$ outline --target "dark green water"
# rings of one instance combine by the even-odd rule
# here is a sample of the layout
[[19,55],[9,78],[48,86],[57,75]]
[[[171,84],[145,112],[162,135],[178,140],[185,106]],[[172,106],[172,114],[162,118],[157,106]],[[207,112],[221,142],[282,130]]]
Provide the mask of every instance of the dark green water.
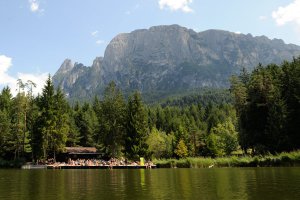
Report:
[[80,199],[84,200],[97,199],[140,199],[144,200],[161,199],[262,199],[300,199],[300,168],[221,168],[219,169],[163,169],[141,170],[76,170],[0,170],[0,200],[16,200],[20,199],[29,200],[38,200],[47,199],[51,200]]

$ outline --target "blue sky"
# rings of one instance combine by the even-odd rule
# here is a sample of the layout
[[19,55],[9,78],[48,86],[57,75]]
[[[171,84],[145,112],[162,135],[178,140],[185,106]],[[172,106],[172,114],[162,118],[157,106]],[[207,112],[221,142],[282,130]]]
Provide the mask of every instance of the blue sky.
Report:
[[228,30],[233,32],[250,33],[255,36],[264,34],[270,38],[281,38],[287,43],[292,43],[300,45],[300,0],[212,0],[108,0],[5,0],[0,0],[0,88],[7,84],[14,89],[17,78],[22,78],[24,82],[29,79],[39,84],[37,91],[40,90],[48,73],[54,74],[65,58],[69,58],[76,62],[80,62],[88,66],[92,64],[93,59],[97,56],[103,56],[106,46],[112,38],[119,33],[130,32],[136,29],[147,28],[157,25],[177,24],[193,29],[198,32],[209,29],[217,29]]

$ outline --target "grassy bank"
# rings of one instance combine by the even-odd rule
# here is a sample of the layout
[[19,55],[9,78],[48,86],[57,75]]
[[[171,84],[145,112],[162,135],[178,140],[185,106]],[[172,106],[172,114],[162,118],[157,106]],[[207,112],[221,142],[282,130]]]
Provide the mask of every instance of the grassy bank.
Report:
[[220,167],[260,167],[283,166],[300,166],[300,150],[288,153],[284,152],[276,155],[252,156],[254,157],[248,156],[241,156],[243,157],[233,156],[228,157],[210,158],[198,157],[194,158],[176,159],[169,159],[155,160],[154,163],[160,168],[197,168]]

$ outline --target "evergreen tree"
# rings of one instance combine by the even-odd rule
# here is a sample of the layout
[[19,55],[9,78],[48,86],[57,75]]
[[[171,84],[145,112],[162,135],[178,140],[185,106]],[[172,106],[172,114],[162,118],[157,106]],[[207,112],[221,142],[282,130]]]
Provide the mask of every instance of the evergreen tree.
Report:
[[4,87],[1,92],[0,95],[0,148],[0,158],[8,158],[10,157],[11,143],[11,116],[12,99],[12,95],[9,87]]
[[25,86],[27,90],[27,95],[26,93],[27,98],[25,110],[25,131],[26,135],[25,140],[26,140],[25,145],[25,149],[26,153],[29,153],[30,151],[31,155],[32,161],[34,161],[33,140],[34,134],[33,135],[34,128],[34,124],[37,119],[39,113],[39,109],[37,105],[36,100],[33,95],[33,88],[37,87],[36,86],[36,84],[30,80],[28,80],[25,84]]
[[18,93],[13,99],[12,103],[11,114],[11,121],[12,131],[11,138],[11,142],[14,152],[14,157],[15,159],[20,157],[21,155],[24,156],[25,150],[25,145],[28,144],[28,135],[26,131],[26,117],[27,101],[28,101],[24,91],[25,86],[20,78],[19,80],[18,78],[18,87],[19,85]]
[[299,116],[300,110],[300,57],[294,58],[292,62],[288,63],[288,62],[283,63],[282,68],[282,75],[280,76],[280,80],[281,84],[280,87],[283,101],[286,108],[287,115],[286,116],[286,123],[283,128],[286,130],[288,137],[289,150],[296,149],[300,149],[300,137],[299,130],[300,114]]
[[0,110],[4,111],[5,109],[8,114],[9,114],[10,110],[11,112],[12,100],[12,96],[10,88],[7,86],[8,87],[4,87],[1,92],[0,97]]
[[77,111],[72,109],[70,109],[68,113],[69,113],[69,131],[67,135],[67,137],[66,146],[71,147],[77,146],[79,143],[80,139],[80,135],[79,128],[77,126],[76,121],[77,113],[76,113],[78,110]]
[[110,82],[110,83],[107,87],[104,92],[104,98],[101,104],[101,113],[99,117],[99,130],[96,136],[99,140],[99,147],[103,152],[105,156],[110,157],[117,157],[121,156],[121,154],[124,144],[123,140],[125,131],[126,131],[125,127],[126,117],[126,105],[122,94],[114,82]]
[[96,131],[97,125],[97,118],[95,113],[88,103],[86,103],[80,108],[79,108],[76,114],[75,118],[75,122],[79,130],[79,140],[78,144],[81,146],[93,146],[94,144],[94,140],[93,140],[95,129]]
[[235,104],[239,120],[239,137],[241,146],[244,150],[251,148],[254,153],[259,153],[289,151],[300,147],[300,137],[298,133],[299,114],[300,110],[299,103],[300,79],[300,60],[299,58],[289,62],[284,62],[281,67],[273,64],[266,66],[258,65],[250,75],[242,75],[237,78],[233,78],[231,82],[231,91],[235,97]]
[[36,122],[34,130],[33,144],[36,145],[35,151],[37,149],[36,155],[44,159],[48,158],[50,152],[54,159],[56,158],[56,153],[62,150],[65,145],[69,131],[69,125],[68,106],[63,94],[59,88],[55,94],[55,92],[53,84],[50,75],[49,75],[40,98],[38,98],[38,105],[40,110],[40,114]]
[[129,97],[127,112],[126,134],[125,137],[125,149],[124,149],[126,156],[133,159],[137,159],[140,157],[145,157],[147,153],[148,147],[146,143],[146,139],[148,131],[147,123],[148,119],[147,118],[147,114],[142,102],[140,93],[136,92],[132,95],[134,96]]
[[55,126],[53,131],[52,129],[51,141],[50,148],[51,148],[53,152],[53,157],[55,161],[56,157],[56,153],[62,151],[65,146],[67,139],[67,135],[68,135],[70,131],[70,127],[69,126],[70,122],[68,108],[68,104],[65,99],[64,95],[60,89],[58,88],[55,95],[54,96],[54,119],[53,119]]
[[9,157],[9,152],[10,148],[9,144],[10,136],[11,132],[10,127],[11,126],[10,121],[9,115],[8,115],[6,110],[2,111],[1,109],[0,111],[0,148],[0,158],[5,158]]

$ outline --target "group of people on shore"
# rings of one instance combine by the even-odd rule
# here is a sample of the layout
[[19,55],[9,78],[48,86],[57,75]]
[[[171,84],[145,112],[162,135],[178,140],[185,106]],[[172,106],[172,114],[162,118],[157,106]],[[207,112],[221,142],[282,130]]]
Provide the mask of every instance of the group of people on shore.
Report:
[[153,168],[151,167],[155,165],[150,161],[146,161],[143,163],[136,161],[129,161],[124,159],[120,159],[112,158],[109,160],[108,161],[99,159],[74,159],[69,158],[67,162],[48,162],[48,164],[55,166],[108,166],[111,168],[113,168],[115,166],[144,166],[147,168]]

